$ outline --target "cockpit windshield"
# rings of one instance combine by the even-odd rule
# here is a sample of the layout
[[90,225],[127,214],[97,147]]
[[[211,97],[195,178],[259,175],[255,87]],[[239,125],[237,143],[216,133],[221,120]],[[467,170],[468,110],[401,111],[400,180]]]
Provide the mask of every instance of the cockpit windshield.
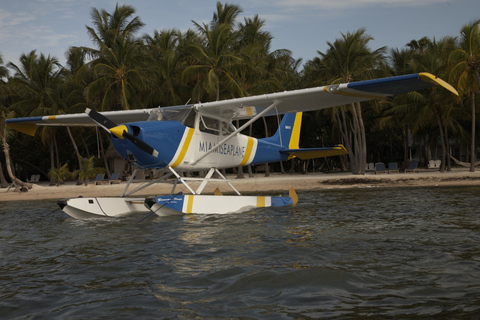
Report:
[[158,108],[152,111],[149,116],[148,121],[153,121],[172,120],[177,121],[189,127],[194,127],[195,115],[195,111],[193,110],[193,106],[182,106]]

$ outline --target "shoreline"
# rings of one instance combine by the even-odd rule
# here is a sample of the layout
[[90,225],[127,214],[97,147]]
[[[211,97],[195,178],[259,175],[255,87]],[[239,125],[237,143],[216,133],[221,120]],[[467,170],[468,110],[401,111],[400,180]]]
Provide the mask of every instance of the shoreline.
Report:
[[[311,191],[329,189],[371,187],[411,187],[416,186],[420,187],[439,186],[480,186],[480,171],[469,172],[468,168],[455,168],[449,172],[445,172],[421,170],[417,173],[376,174],[369,172],[363,175],[354,175],[350,173],[329,173],[283,174],[275,173],[267,177],[258,174],[251,178],[246,177],[242,179],[237,179],[235,174],[227,176],[233,186],[241,193],[267,193],[278,192],[287,193],[291,186],[297,191]],[[0,201],[40,200],[72,198],[81,196],[86,197],[119,197],[124,190],[126,185],[125,181],[115,184],[96,185],[90,182],[88,186],[77,185],[75,181],[69,181],[60,186],[49,186],[49,182],[33,183],[33,187],[27,192],[17,192],[12,189],[6,192],[8,188],[0,188]],[[135,197],[145,197],[153,195],[170,194],[172,187],[172,183],[157,183],[131,195]],[[234,194],[233,190],[224,182],[209,182],[202,194],[212,194],[217,187],[225,194]],[[179,184],[175,192],[190,193],[187,188]],[[128,191],[132,191],[142,184],[133,181]],[[192,189],[196,190],[200,182],[191,182]]]

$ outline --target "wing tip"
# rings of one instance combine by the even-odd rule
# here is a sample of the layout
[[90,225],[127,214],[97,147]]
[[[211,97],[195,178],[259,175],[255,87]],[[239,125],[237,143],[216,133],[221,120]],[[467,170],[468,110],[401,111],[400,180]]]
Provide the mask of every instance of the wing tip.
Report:
[[459,94],[457,90],[452,86],[448,83],[440,78],[430,73],[426,72],[423,72],[418,74],[419,77],[422,81],[430,83],[435,85],[439,85],[451,92],[457,96],[459,96]]

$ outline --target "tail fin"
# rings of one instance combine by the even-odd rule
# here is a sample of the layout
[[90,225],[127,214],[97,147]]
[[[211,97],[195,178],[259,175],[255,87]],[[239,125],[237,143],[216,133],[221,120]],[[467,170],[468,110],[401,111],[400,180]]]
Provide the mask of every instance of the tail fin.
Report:
[[296,113],[289,113],[284,115],[278,129],[274,135],[270,138],[272,142],[279,143],[282,147],[290,149],[299,149],[299,142],[301,126],[302,118],[302,112],[298,112]]

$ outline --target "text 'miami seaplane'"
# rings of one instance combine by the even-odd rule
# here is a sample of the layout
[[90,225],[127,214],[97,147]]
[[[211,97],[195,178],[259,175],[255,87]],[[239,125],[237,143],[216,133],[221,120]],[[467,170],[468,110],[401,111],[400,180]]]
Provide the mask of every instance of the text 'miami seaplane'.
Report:
[[[147,186],[143,185],[126,194],[133,177],[133,173],[120,197],[71,198],[59,202],[64,212],[75,218],[83,218],[105,216],[112,217],[135,212],[153,211],[160,216],[187,213],[209,214],[238,212],[258,207],[293,205],[297,200],[294,190],[288,197],[258,196],[242,196],[218,169],[286,160],[293,157],[307,159],[346,154],[345,148],[341,145],[325,148],[299,148],[299,140],[302,112],[339,106],[428,88],[439,85],[456,94],[456,90],[444,81],[428,73],[408,75],[305,89],[181,106],[134,110],[110,111],[101,113],[88,109],[82,114],[48,116],[8,119],[7,123],[11,128],[31,135],[35,134],[37,126],[99,126],[111,133],[113,145],[121,157],[138,169],[154,168],[164,170],[166,174],[158,180],[152,181],[147,185],[171,178],[175,179],[171,195],[163,195],[152,198],[135,198],[129,196]],[[284,115],[277,131],[272,137],[258,139],[239,133],[262,116]],[[208,181],[224,181],[235,191],[236,195],[206,195],[202,193]],[[207,171],[205,178],[184,178],[179,173],[187,171]],[[191,194],[174,193],[177,182],[184,184]],[[189,184],[191,179],[201,180],[200,186],[194,191]],[[239,128],[234,127],[233,120],[249,120]],[[215,172],[221,178],[213,178]]]

